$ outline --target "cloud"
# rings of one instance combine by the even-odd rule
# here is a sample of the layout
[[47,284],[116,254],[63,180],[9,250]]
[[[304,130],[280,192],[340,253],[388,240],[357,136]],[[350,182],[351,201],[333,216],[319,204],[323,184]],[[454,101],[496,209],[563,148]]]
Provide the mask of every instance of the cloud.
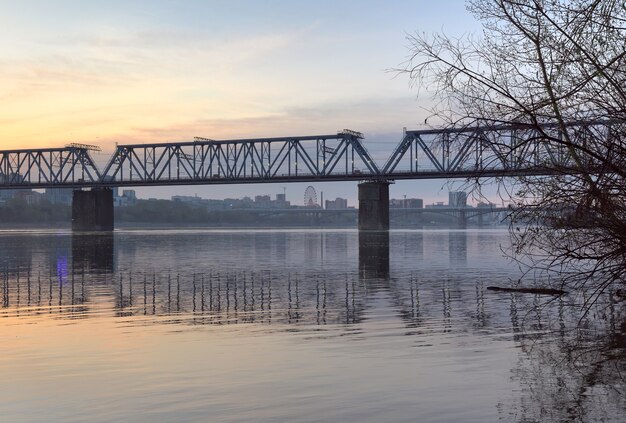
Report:
[[215,139],[232,139],[308,135],[331,134],[345,128],[360,131],[365,134],[365,144],[374,160],[381,165],[385,162],[402,137],[402,127],[417,128],[413,124],[416,108],[412,98],[372,98],[349,102],[343,102],[288,108],[276,113],[229,118],[206,118],[168,122],[159,125],[135,126],[106,137],[106,141],[100,144],[108,151],[112,149],[115,141],[120,144],[151,143],[191,140],[195,135]]
[[419,122],[419,117],[415,119],[417,108],[414,101],[410,97],[386,98],[382,97],[357,100],[327,103],[285,108],[281,111],[233,118],[205,118],[154,127],[135,127],[131,130],[136,134],[133,138],[137,137],[177,139],[199,135],[198,130],[209,138],[284,135],[293,135],[301,132],[318,131],[326,132],[346,127],[363,132],[383,133],[392,129],[401,134],[403,121],[407,125],[407,119]]
[[275,135],[332,132],[346,127],[375,135],[392,134],[395,143],[403,127],[423,120],[411,95],[401,96],[369,81],[369,76],[344,65],[352,60],[343,56],[333,63],[307,58],[306,46],[318,39],[315,23],[298,29],[273,31],[230,37],[184,30],[124,30],[112,27],[91,28],[88,32],[52,37],[39,47],[36,54],[5,56],[0,61],[0,138],[4,143],[22,147],[56,145],[69,139],[101,144],[106,148],[112,148],[114,142],[150,142],[185,139],[197,136],[216,138],[258,137]]
[[227,80],[229,75],[242,69],[253,68],[256,61],[294,46],[303,35],[313,29],[315,25],[292,31],[283,31],[234,37],[213,37],[206,33],[199,34],[192,31],[176,31],[154,30],[127,31],[114,28],[105,28],[98,32],[56,36],[41,41],[33,54],[5,54],[0,63],[0,100],[13,100],[52,93],[108,87],[115,89],[123,89],[146,80],[155,82],[155,87],[177,83],[199,86],[210,85],[212,81]]

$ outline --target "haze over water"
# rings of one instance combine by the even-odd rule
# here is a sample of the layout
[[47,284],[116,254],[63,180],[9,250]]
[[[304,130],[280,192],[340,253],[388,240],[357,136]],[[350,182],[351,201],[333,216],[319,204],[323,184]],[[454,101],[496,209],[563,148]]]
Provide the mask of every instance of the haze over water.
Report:
[[[486,291],[489,285],[507,286],[522,275],[517,266],[501,254],[510,242],[505,230],[392,230],[389,237],[360,238],[355,230],[193,230],[115,231],[114,235],[76,235],[61,231],[0,231],[2,303],[0,310],[0,422],[60,421],[217,422],[371,422],[620,421],[624,415],[623,382],[614,376],[625,369],[623,359],[607,359],[597,338],[618,339],[624,331],[610,306],[596,309],[582,320],[575,295],[557,298]],[[574,352],[581,342],[601,360],[594,361]]]

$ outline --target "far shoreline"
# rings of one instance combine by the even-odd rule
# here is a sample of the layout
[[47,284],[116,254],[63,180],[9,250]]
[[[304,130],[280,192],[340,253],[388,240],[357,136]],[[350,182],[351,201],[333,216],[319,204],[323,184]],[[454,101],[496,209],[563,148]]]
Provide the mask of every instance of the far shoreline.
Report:
[[[115,229],[227,229],[318,229],[322,230],[329,229],[358,229],[358,225],[296,225],[258,224],[254,225],[244,224],[223,224],[219,225],[199,222],[189,223],[147,222],[115,222]],[[54,229],[65,230],[71,230],[71,222],[47,222],[43,223],[0,223],[0,230],[50,230]],[[392,225],[390,230],[414,229],[449,229],[453,230],[464,229],[487,230],[508,228],[508,225],[469,225],[462,227],[451,225],[434,225]]]

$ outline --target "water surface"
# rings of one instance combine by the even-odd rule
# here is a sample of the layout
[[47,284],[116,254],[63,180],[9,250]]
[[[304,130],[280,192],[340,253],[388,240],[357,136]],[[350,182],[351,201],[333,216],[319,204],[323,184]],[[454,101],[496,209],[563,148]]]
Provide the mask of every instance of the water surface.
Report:
[[114,235],[75,235],[62,231],[0,231],[0,281],[3,287],[0,312],[0,422],[60,421],[217,422],[359,422],[624,421],[623,359],[607,353],[625,334],[614,302],[582,318],[573,295],[556,299],[525,294],[495,293],[485,289],[491,285],[505,286],[522,276],[518,267],[501,253],[509,243],[507,231],[493,230],[392,231],[389,236],[361,236],[353,230],[186,230],[116,231]]

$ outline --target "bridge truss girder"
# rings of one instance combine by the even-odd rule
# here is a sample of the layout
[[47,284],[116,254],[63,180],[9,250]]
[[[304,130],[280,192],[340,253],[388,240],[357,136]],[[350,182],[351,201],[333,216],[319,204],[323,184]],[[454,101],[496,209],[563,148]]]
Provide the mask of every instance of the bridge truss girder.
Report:
[[[119,145],[104,170],[100,172],[90,154],[88,146],[70,145],[65,148],[0,151],[0,189],[27,188],[174,185],[333,181],[468,178],[503,176],[534,176],[556,174],[574,174],[598,168],[590,159],[574,160],[559,127],[554,124],[545,124],[538,128],[519,124],[433,130],[407,131],[381,170],[364,147],[361,134],[347,130],[330,135],[214,141],[200,138],[193,142]],[[610,121],[570,123],[566,127],[569,142],[605,157],[617,148],[626,149],[625,144],[613,133],[623,133],[623,128],[618,128]]]
[[122,145],[118,146],[111,160],[102,173],[103,181],[115,181],[116,185],[202,184],[221,183],[244,183],[282,181],[336,180],[376,176],[380,173],[377,166],[361,143],[359,135],[351,132],[328,135],[297,137],[232,140],[226,141],[203,140],[179,143]]
[[69,146],[71,147],[43,149],[0,151],[0,187],[5,188],[48,188],[57,186],[76,187],[97,185],[100,181],[100,174],[87,148]]
[[[541,125],[540,129],[527,125],[499,125],[451,129],[406,131],[403,138],[383,167],[381,173],[393,179],[416,178],[448,178],[461,177],[541,175],[574,171],[579,164],[574,161],[563,138],[563,133],[557,125],[551,124]],[[587,139],[608,139],[610,135],[610,123],[602,122],[568,123],[567,130],[571,143],[583,146]],[[585,163],[586,167],[594,164]]]

